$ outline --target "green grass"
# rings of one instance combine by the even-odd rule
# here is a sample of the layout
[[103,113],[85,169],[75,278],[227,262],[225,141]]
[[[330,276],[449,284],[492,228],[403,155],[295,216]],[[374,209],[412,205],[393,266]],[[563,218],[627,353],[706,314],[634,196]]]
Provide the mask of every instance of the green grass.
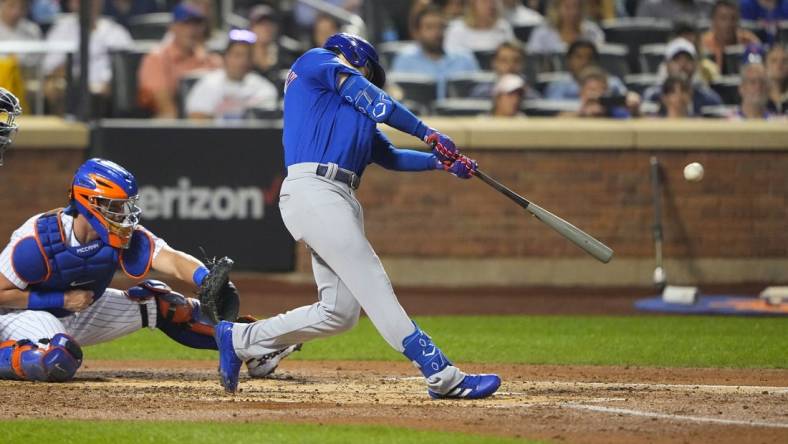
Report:
[[295,424],[210,423],[127,421],[62,421],[40,420],[0,421],[3,431],[1,440],[4,444],[57,443],[61,444],[124,443],[196,443],[203,444],[218,443],[225,444],[312,443],[323,444],[357,442],[370,443],[454,443],[505,443],[524,442],[519,440],[455,433],[416,430],[376,426],[350,426]]
[[[683,317],[515,316],[469,316],[465,317],[421,317],[416,319],[451,359],[461,362],[501,363],[617,365],[681,367],[788,368],[788,320],[781,318],[743,318],[687,316]],[[364,317],[354,330],[338,336],[309,342],[300,353],[293,355],[294,359],[319,360],[403,360],[402,356],[391,349],[382,339],[368,320]],[[145,360],[182,359],[216,360],[214,351],[194,350],[176,344],[159,331],[142,331],[110,343],[87,347],[86,352],[87,359]]]

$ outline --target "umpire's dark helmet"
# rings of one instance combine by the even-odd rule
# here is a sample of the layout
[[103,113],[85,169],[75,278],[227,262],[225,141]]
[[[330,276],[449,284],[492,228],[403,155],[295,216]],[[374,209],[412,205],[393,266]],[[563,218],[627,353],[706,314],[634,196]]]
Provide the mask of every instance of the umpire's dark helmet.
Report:
[[0,166],[3,166],[3,155],[5,151],[12,143],[18,127],[15,121],[23,112],[18,99],[14,94],[4,88],[0,87]]
[[380,64],[378,55],[374,47],[364,39],[356,35],[345,33],[337,33],[328,38],[323,47],[330,50],[338,50],[354,66],[358,68],[366,66],[369,70],[369,80],[378,87],[382,88],[385,83],[386,77],[385,72]]

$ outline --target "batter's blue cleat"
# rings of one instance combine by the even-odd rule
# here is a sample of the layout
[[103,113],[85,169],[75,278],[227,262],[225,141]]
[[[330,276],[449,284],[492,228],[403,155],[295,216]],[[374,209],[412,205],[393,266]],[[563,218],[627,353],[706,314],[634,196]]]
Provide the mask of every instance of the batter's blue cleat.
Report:
[[227,393],[235,393],[237,390],[240,370],[242,362],[235,353],[232,342],[232,329],[233,325],[232,322],[222,321],[215,326],[215,336],[216,342],[219,352],[219,372],[222,385]]
[[478,399],[485,398],[495,393],[500,386],[501,380],[498,375],[490,374],[481,374],[479,375],[466,375],[460,383],[454,388],[445,394],[440,394],[428,389],[429,396],[434,399]]

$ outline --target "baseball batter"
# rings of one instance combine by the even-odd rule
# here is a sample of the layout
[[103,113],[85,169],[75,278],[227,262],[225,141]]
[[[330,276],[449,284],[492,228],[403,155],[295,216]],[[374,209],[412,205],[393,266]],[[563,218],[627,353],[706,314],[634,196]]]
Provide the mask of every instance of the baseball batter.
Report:
[[[147,280],[126,291],[108,288],[117,268],[134,279],[142,279],[153,269],[198,287],[210,272],[197,258],[171,248],[165,242],[138,224],[137,185],[134,177],[120,165],[101,159],[90,159],[78,168],[71,185],[69,202],[66,207],[33,216],[14,232],[8,244],[0,255],[0,379],[13,379],[47,381],[66,381],[72,379],[82,361],[82,346],[108,341],[147,327],[160,329],[179,343],[195,348],[216,349],[213,328],[201,313],[199,301],[174,293],[163,282]],[[285,352],[253,359],[252,376],[264,376],[272,371]],[[220,290],[238,298],[235,287],[229,282]],[[291,353],[296,346],[284,350]]]
[[[236,392],[241,360],[277,351],[311,339],[333,335],[348,330],[356,324],[362,307],[387,343],[414,363],[426,378],[429,395],[434,398],[482,398],[493,394],[502,382],[497,375],[468,375],[459,370],[409,317],[399,303],[380,261],[365,236],[362,207],[354,195],[366,166],[374,162],[388,169],[402,171],[427,171],[445,169],[460,178],[471,178],[477,167],[474,161],[459,153],[451,139],[428,127],[403,106],[388,96],[382,89],[386,77],[374,48],[359,36],[336,34],[328,39],[323,47],[308,51],[294,63],[286,81],[283,142],[288,175],[280,192],[280,208],[285,225],[296,240],[303,240],[311,250],[313,271],[318,288],[318,302],[251,324],[221,322],[215,327],[220,353],[220,374],[223,385],[228,392]],[[419,138],[434,147],[432,153],[396,149],[376,126],[380,122]]]

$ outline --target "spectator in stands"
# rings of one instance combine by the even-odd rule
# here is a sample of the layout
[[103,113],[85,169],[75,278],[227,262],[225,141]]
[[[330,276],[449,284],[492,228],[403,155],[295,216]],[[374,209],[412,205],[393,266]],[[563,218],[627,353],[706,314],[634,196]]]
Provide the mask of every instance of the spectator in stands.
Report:
[[768,82],[766,70],[763,64],[755,62],[744,65],[741,70],[741,82],[739,88],[739,92],[741,99],[741,105],[737,108],[736,117],[743,119],[755,119],[760,120],[767,119],[771,119],[776,116],[770,112],[767,106],[769,97]]
[[[692,43],[695,47],[696,53],[700,53],[700,35],[693,23],[679,21],[674,23],[673,38],[681,37]],[[698,62],[697,74],[703,81],[707,85],[719,79],[720,75],[719,68],[714,61],[706,58],[701,58]],[[662,78],[666,77],[665,66],[664,62],[659,68],[659,74]]]
[[[693,115],[701,115],[701,108],[705,106],[717,106],[722,105],[722,100],[718,94],[707,86],[699,77],[697,71],[697,54],[695,46],[684,38],[675,38],[666,46],[665,59],[667,76],[679,77],[689,81],[692,89],[692,103]],[[645,101],[660,103],[661,86],[654,86],[647,89],[644,93]]]
[[598,25],[587,19],[587,4],[578,0],[556,0],[550,4],[548,15],[548,21],[534,30],[531,35],[527,45],[528,53],[563,53],[569,45],[577,40],[584,39],[599,45],[604,44],[604,34]]
[[494,51],[502,42],[514,39],[512,27],[502,16],[499,2],[495,0],[468,0],[463,18],[451,21],[446,32],[445,46],[448,51],[464,50],[477,51]]
[[608,86],[608,77],[606,72],[597,66],[588,66],[579,76],[580,90],[580,107],[578,111],[562,113],[561,117],[606,117],[618,119],[626,119],[638,115],[640,103],[636,94],[628,96],[611,96],[607,94]]
[[770,22],[788,20],[788,1],[784,0],[739,0],[739,5],[742,19],[757,22]]
[[735,3],[730,0],[718,0],[714,5],[711,14],[711,29],[702,35],[701,40],[701,45],[705,53],[710,56],[720,69],[723,74],[737,74],[725,65],[724,51],[726,46],[740,45],[760,44],[760,41],[756,35],[749,31],[739,27],[739,12]]
[[788,0],[739,0],[739,6],[742,19],[757,23],[761,29],[759,35],[764,39],[764,43],[773,44],[778,41],[781,22],[788,21]]
[[184,4],[193,8],[201,12],[201,14],[205,17],[203,27],[203,42],[206,42],[211,39],[213,31],[220,26],[216,16],[217,9],[216,8],[216,0],[182,0]]
[[[583,40],[577,40],[570,45],[566,55],[566,65],[570,75],[568,77],[551,82],[546,86],[544,97],[549,100],[577,100],[580,95],[579,76],[588,67],[594,65],[598,65],[599,56],[595,45],[589,41]],[[625,95],[628,89],[618,77],[612,75],[608,75],[607,79],[608,89],[608,93],[618,95]]]
[[661,109],[664,110],[660,114],[668,118],[685,118],[693,116],[692,103],[692,90],[689,82],[684,77],[668,77],[662,85],[661,90]]
[[526,84],[521,76],[513,74],[505,74],[497,82],[493,90],[493,101],[492,116],[497,117],[505,117],[526,116],[521,110],[521,105],[525,97],[526,89]]
[[[112,78],[112,70],[110,60],[110,51],[129,48],[133,41],[128,31],[124,28],[108,18],[99,16],[103,6],[103,1],[97,0],[91,3],[90,17],[91,27],[89,53],[90,59],[88,63],[89,69],[88,76],[90,93],[100,98],[108,98],[110,93],[110,82]],[[52,112],[58,114],[63,111],[63,100],[65,93],[65,72],[66,54],[53,52],[46,55],[43,60],[42,67],[47,79],[45,94],[50,103]],[[80,0],[69,0],[69,6],[73,13],[61,15],[47,33],[47,42],[73,42],[78,45],[80,35],[79,12]],[[79,62],[79,56],[75,54],[73,62],[73,73],[78,76]]]
[[179,82],[186,75],[196,71],[216,68],[221,65],[221,61],[209,55],[202,43],[204,38],[205,18],[201,11],[189,5],[181,3],[173,9],[173,22],[170,26],[169,37],[165,37],[162,44],[144,57],[138,73],[140,106],[153,112],[156,117],[167,118],[175,118],[178,114],[176,95]]
[[708,17],[713,6],[713,0],[641,0],[636,13],[637,17],[646,17],[670,21],[681,21],[695,23],[704,20]]
[[769,87],[769,94],[768,109],[775,114],[788,114],[788,52],[783,46],[775,45],[767,52],[766,59],[766,68]]
[[[38,26],[25,18],[28,11],[28,0],[0,0],[0,41],[17,41],[32,40],[36,41],[41,40],[42,36],[41,32]],[[32,69],[38,63],[39,57],[28,54],[22,54],[17,56],[21,65],[25,68]]]
[[[494,97],[493,91],[497,81],[507,74],[513,74],[523,77],[525,63],[525,51],[522,45],[516,40],[503,43],[497,48],[491,63],[492,68],[496,75],[496,82],[493,83],[481,83],[475,86],[471,91],[469,95],[475,98],[483,98],[488,99]],[[540,95],[526,84],[524,85],[525,98],[530,99],[538,99]],[[528,80],[523,78],[524,81]]]
[[330,36],[339,32],[340,32],[340,24],[332,17],[321,13],[314,22],[311,34],[311,47],[321,47]]
[[247,111],[252,108],[274,109],[277,105],[278,94],[273,84],[252,70],[252,52],[256,38],[254,32],[243,30],[234,30],[229,33],[228,43],[224,53],[224,67],[207,74],[198,81],[188,94],[185,106],[187,116],[192,119],[236,120],[244,118]]
[[275,11],[269,5],[257,5],[250,10],[249,15],[250,28],[257,38],[252,49],[253,70],[272,81],[276,80],[280,70],[289,68],[293,61],[279,44],[280,32],[279,25],[280,19]]
[[445,19],[439,7],[434,5],[429,5],[416,13],[412,22],[415,43],[405,48],[394,57],[391,70],[395,73],[417,73],[429,75],[437,81],[437,95],[438,99],[446,98],[446,86],[447,80],[451,75],[459,73],[474,72],[479,70],[478,64],[472,53],[464,49],[450,50],[444,50],[444,37],[446,25]]
[[513,27],[524,26],[535,26],[541,24],[544,20],[541,14],[523,5],[522,0],[503,0],[503,10],[502,15]]
[[133,17],[139,15],[160,12],[159,3],[155,0],[106,0],[104,5],[103,14],[113,18],[119,24],[127,28],[129,27],[129,20]]

